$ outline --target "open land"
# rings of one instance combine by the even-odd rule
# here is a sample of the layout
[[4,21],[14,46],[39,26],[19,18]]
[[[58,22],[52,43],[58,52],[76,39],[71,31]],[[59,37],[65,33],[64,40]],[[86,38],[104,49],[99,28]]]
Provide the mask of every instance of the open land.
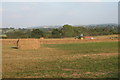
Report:
[[2,47],[3,65],[3,78],[118,78],[118,40],[116,39],[109,39],[108,36],[99,36],[101,37],[97,37],[93,40],[76,40],[72,38],[62,39],[44,39],[40,40],[40,48],[38,49],[34,49],[24,50],[12,48],[17,45],[16,44],[17,39],[4,39],[2,40],[3,44]]

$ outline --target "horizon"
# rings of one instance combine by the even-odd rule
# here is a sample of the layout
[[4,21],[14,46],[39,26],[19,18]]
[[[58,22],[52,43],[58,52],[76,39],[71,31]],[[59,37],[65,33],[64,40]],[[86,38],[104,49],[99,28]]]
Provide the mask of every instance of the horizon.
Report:
[[84,25],[108,24],[110,23],[114,24],[118,24],[118,6],[117,2],[46,2],[38,2],[40,3],[32,2],[5,2],[7,3],[3,3],[2,7],[3,19],[3,23],[2,27],[13,27],[17,28],[22,27],[28,27],[26,28],[37,26],[47,26],[45,25],[51,26],[55,26],[59,25],[61,26],[66,24],[73,25]]
[[[64,26],[65,25],[69,25],[71,24],[66,24],[62,25],[45,25],[37,26],[25,27],[0,27],[1,29],[4,28],[10,28],[19,29],[19,28],[23,29],[27,29],[40,28],[59,28]],[[88,27],[89,25],[89,27],[93,26],[97,26],[104,25],[102,26],[107,25],[119,25],[115,23],[107,23],[105,24],[94,24],[82,25],[72,25],[71,26],[75,27],[79,26],[77,27]]]

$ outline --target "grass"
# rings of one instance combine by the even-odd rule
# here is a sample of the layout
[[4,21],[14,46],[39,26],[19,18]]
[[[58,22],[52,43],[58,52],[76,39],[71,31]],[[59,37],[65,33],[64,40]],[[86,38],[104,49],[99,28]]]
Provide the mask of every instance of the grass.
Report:
[[118,42],[93,42],[95,43],[91,42],[93,43],[81,43],[73,44],[75,43],[71,44],[48,44],[44,45],[45,47],[56,48],[62,50],[69,51],[70,53],[77,54],[88,54],[103,53],[117,53],[118,51]]
[[65,44],[50,44],[42,45],[42,47],[40,49],[36,50],[25,50],[13,49],[12,50],[11,45],[3,45],[3,78],[117,78],[118,76],[118,59],[117,50],[118,46],[116,45],[119,43],[115,42],[99,42],[95,43],[91,43]]

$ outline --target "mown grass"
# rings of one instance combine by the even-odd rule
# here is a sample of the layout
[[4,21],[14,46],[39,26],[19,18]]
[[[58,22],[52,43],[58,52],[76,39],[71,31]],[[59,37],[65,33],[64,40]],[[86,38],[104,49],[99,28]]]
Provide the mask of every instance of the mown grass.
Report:
[[44,62],[40,62],[40,61],[33,64],[35,65],[31,65],[25,67],[27,68],[25,70],[12,72],[7,73],[7,75],[11,76],[12,77],[37,77],[39,76],[41,78],[117,78],[118,76],[118,65],[117,61],[118,63],[117,57],[113,57],[105,59],[96,59],[86,58],[88,57],[84,58],[86,57],[83,58],[70,61],[64,60],[60,60]]
[[78,43],[74,44],[76,43],[70,44],[47,44],[43,45],[46,47],[55,48],[62,50],[65,50],[71,52],[69,53],[78,54],[76,53],[81,54],[88,54],[103,53],[117,53],[118,51],[118,42],[93,42],[91,43]]
[[10,48],[10,45],[3,45],[3,78],[118,78],[118,58],[117,51],[118,45],[117,47],[117,42],[99,42],[95,43],[87,43],[69,44],[52,44],[42,45],[44,46],[37,50],[19,50]]

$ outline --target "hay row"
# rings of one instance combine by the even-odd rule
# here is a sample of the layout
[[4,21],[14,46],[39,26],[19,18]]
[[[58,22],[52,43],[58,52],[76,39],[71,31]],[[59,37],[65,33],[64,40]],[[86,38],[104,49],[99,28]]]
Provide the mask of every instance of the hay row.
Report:
[[115,40],[109,39],[101,39],[87,40],[82,40],[76,39],[78,40],[72,39],[69,40],[65,39],[19,39],[19,42],[18,39],[2,39],[2,43],[3,45],[6,44],[13,45],[20,49],[38,49],[40,46],[40,44],[62,44],[66,43],[64,44],[71,43],[76,43],[91,42],[96,42],[111,41],[118,41],[116,38]]

